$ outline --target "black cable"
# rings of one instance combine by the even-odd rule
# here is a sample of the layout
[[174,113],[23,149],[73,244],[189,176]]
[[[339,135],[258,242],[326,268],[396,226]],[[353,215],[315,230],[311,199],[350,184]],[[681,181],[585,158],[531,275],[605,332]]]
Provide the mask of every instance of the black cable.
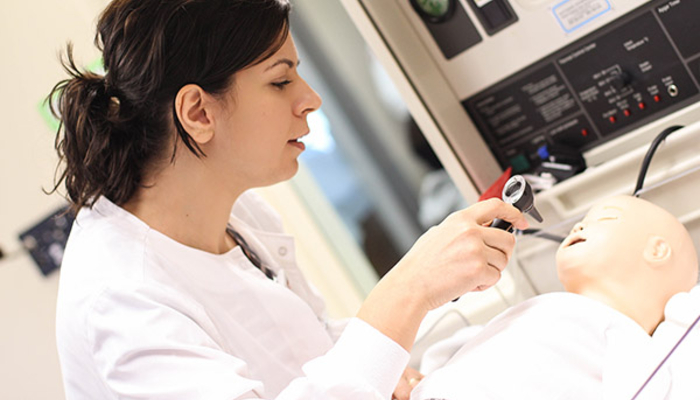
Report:
[[544,239],[550,240],[558,243],[562,242],[565,238],[554,234],[546,233],[548,232],[543,232],[539,229],[526,229],[519,231],[524,235],[530,235]]
[[[638,197],[640,192],[643,187],[644,181],[654,154],[656,150],[659,146],[669,135],[675,131],[683,128],[683,126],[675,125],[677,126],[672,126],[665,129],[658,135],[655,138],[652,142],[642,162],[635,189],[634,190],[633,195]],[[564,238],[544,232],[541,234],[539,229],[527,229],[520,232],[525,235],[532,235],[557,242],[561,242]]]
[[634,190],[633,195],[637,197],[639,196],[639,192],[643,187],[644,181],[652,158],[655,152],[658,147],[671,133],[675,131],[683,128],[683,126],[676,125],[665,129],[653,140],[643,160],[638,177],[636,186]]

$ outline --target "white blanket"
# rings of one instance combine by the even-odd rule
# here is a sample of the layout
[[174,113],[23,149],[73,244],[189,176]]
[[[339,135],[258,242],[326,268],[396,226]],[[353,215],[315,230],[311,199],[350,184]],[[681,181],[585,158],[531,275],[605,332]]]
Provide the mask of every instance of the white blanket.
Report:
[[[700,287],[696,287],[692,292],[675,295],[665,309],[666,319],[651,337],[633,320],[597,301],[569,293],[555,293],[538,296],[507,310],[494,319],[477,335],[469,340],[445,366],[428,375],[413,391],[411,400],[442,399],[453,400],[474,399],[631,399],[700,313]],[[700,398],[700,326],[692,331],[645,388],[637,399],[671,400]]]
[[619,347],[648,347],[651,339],[639,325],[624,315],[594,300],[568,293],[551,293],[533,298],[507,310],[489,323],[478,335],[467,342],[444,367],[428,375],[411,394],[413,400],[436,399],[462,400],[466,399],[603,399],[604,395],[602,365],[621,355],[627,356],[628,351],[620,351]]
[[[700,322],[688,334],[678,346],[669,358],[660,373],[660,378],[654,377],[650,385],[653,389],[649,393],[662,393],[665,385],[669,386],[666,399],[673,400],[700,399]],[[696,286],[690,293],[681,293],[674,296],[667,304],[665,310],[665,319],[656,330],[653,335],[653,341],[658,362],[665,357],[700,315],[700,286]],[[648,394],[645,390],[638,400],[655,398]]]

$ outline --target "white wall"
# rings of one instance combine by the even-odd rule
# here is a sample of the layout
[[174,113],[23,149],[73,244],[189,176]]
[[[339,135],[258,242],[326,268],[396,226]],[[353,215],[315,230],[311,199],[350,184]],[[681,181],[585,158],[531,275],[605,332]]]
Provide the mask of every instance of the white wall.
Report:
[[[56,161],[53,148],[53,133],[38,112],[39,104],[57,81],[63,77],[57,58],[58,51],[70,38],[75,44],[77,57],[86,64],[98,57],[92,43],[94,18],[104,3],[98,0],[41,0],[30,2],[3,1],[0,5],[0,118],[2,125],[0,151],[0,245],[6,252],[13,253],[19,249],[17,234],[30,227],[63,204],[61,197],[42,194],[42,188],[50,188]],[[0,261],[0,399],[63,399],[63,393],[54,339],[54,314],[58,275],[44,278],[26,253],[17,253],[9,259]]]

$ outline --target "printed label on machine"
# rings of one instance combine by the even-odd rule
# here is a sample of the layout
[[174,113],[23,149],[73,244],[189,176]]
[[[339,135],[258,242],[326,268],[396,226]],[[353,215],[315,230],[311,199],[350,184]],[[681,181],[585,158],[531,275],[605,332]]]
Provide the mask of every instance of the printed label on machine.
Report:
[[611,6],[608,0],[566,0],[553,7],[553,12],[557,20],[564,30],[568,33],[572,32],[577,29],[590,22],[611,10]]

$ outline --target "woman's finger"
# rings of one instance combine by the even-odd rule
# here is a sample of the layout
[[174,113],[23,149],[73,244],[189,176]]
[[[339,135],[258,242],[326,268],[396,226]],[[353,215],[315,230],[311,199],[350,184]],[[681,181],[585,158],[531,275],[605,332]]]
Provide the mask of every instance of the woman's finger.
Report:
[[483,242],[489,247],[502,252],[508,260],[509,259],[515,246],[515,236],[511,233],[499,229],[484,227],[481,231]]
[[498,218],[509,222],[518,229],[526,229],[529,225],[522,212],[515,207],[506,203],[501,200],[496,198],[486,200],[477,203],[466,209],[475,216],[475,221],[480,225],[486,224]]
[[500,249],[487,246],[485,249],[486,263],[490,266],[496,268],[500,273],[504,270],[508,264],[509,256]]
[[481,291],[485,290],[495,285],[500,279],[502,275],[501,270],[494,265],[488,264],[483,270],[482,276],[476,289],[476,290]]
[[398,384],[397,387],[392,396],[392,399],[399,400],[409,400],[412,387],[410,387],[407,381],[403,379],[401,379]]

